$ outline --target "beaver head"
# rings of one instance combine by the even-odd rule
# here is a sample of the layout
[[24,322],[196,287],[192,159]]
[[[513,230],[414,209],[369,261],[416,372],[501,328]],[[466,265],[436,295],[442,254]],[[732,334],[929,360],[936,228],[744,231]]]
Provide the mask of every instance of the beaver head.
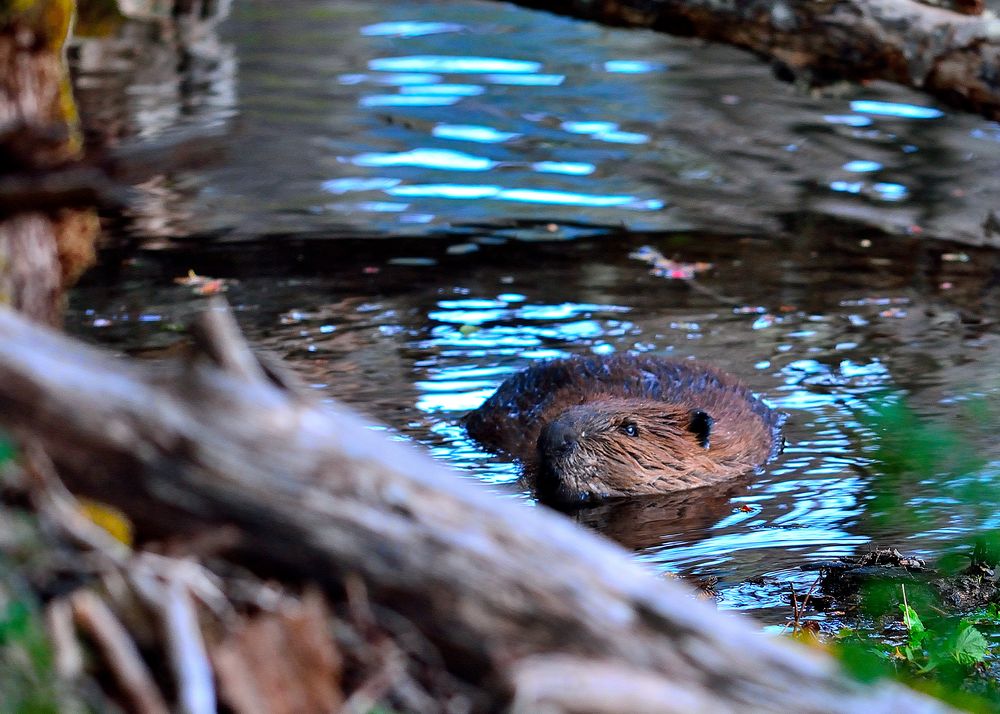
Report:
[[607,498],[681,490],[712,482],[741,470],[726,463],[725,444],[713,444],[714,418],[703,410],[652,400],[608,397],[570,407],[560,413],[543,428],[538,439],[536,490],[541,501],[565,505],[586,503]]

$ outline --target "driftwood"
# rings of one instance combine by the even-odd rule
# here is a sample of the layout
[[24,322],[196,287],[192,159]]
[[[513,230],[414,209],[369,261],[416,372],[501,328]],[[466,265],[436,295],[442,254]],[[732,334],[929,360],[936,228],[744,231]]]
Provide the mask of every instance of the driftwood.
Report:
[[[882,79],[917,88],[955,106],[980,113],[992,119],[1000,118],[1000,20],[990,13],[970,15],[912,0],[823,0],[745,0],[726,2],[705,0],[513,0],[519,4],[615,25],[647,27],[673,34],[696,37],[732,44],[773,60],[793,75],[819,84],[839,79],[859,80]],[[973,11],[982,7],[977,3],[952,3],[956,10]]]
[[623,711],[785,711],[942,711],[945,706],[889,682],[866,687],[842,675],[834,662],[820,653],[765,637],[752,626],[691,598],[687,591],[644,570],[625,551],[555,513],[494,497],[479,485],[455,475],[414,449],[366,428],[366,420],[342,408],[321,406],[313,396],[295,389],[277,367],[257,360],[243,343],[228,311],[215,307],[201,324],[198,351],[185,363],[150,365],[120,360],[34,324],[9,311],[0,311],[0,424],[28,444],[42,443],[71,489],[96,496],[128,513],[141,537],[188,533],[225,524],[241,535],[233,557],[258,570],[297,582],[312,581],[339,598],[347,582],[361,582],[378,608],[404,615],[440,650],[450,671],[491,691],[497,706],[508,703],[517,711]]

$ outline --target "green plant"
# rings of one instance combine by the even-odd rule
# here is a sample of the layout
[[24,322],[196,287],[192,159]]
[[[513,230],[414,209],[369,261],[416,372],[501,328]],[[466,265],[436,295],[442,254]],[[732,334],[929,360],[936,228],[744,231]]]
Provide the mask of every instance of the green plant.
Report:
[[[945,423],[919,418],[901,396],[889,394],[870,403],[857,415],[872,437],[867,450],[872,496],[867,508],[877,526],[889,526],[894,532],[930,530],[942,516],[942,503],[949,503],[946,517],[961,518],[968,532],[944,545],[939,570],[953,575],[962,572],[977,582],[990,579],[990,569],[1000,562],[1000,532],[984,527],[997,511],[998,499],[992,480],[996,478],[976,444],[998,421],[991,405],[982,400],[967,401],[957,418]],[[863,682],[890,675],[955,705],[974,711],[1000,711],[1000,686],[988,668],[999,666],[984,630],[1000,629],[1000,607],[994,604],[971,616],[948,612],[934,587],[915,581],[904,589],[896,582],[875,582],[864,589],[861,609],[867,621],[854,628],[841,630],[835,638],[837,652],[845,668]],[[920,498],[929,491],[934,499]]]
[[30,714],[56,714],[61,711],[58,681],[54,672],[52,651],[41,624],[39,615],[33,604],[23,599],[15,599],[8,602],[0,618],[0,711]]

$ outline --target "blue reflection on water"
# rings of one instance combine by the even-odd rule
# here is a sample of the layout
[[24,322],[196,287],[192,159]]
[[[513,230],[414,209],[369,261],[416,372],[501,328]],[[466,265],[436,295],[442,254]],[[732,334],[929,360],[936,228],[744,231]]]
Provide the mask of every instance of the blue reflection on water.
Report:
[[634,132],[614,131],[607,131],[605,132],[599,132],[592,134],[592,138],[611,143],[634,144],[642,144],[649,141],[649,135]]
[[996,122],[991,122],[983,127],[978,127],[970,130],[969,135],[974,138],[990,140],[995,142],[1000,140],[1000,125]]
[[629,312],[630,308],[624,306],[609,304],[598,304],[565,302],[557,304],[543,304],[525,305],[518,310],[518,317],[529,320],[561,320],[581,314],[585,314],[593,312],[601,312],[624,313]]
[[879,171],[883,167],[879,162],[867,160],[854,160],[844,164],[842,168],[847,171],[851,172],[860,173]]
[[439,124],[432,129],[432,135],[439,138],[469,141],[480,143],[501,143],[522,136],[518,133],[500,131],[488,126],[470,125]]
[[872,125],[872,120],[867,117],[855,115],[824,115],[824,120],[831,124],[844,125],[856,127],[862,127]]
[[385,191],[391,195],[412,197],[441,198],[461,200],[468,200],[494,197],[501,191],[501,187],[490,185],[437,184],[423,184],[419,185],[403,185],[390,188]]
[[491,321],[495,321],[502,318],[506,313],[505,309],[485,310],[466,310],[450,309],[452,310],[434,311],[430,312],[428,318],[444,322],[448,322],[473,325],[476,325]]
[[902,103],[866,100],[854,100],[850,105],[853,111],[867,114],[912,119],[935,119],[945,116],[943,111],[930,107]]
[[535,171],[542,173],[550,173],[581,176],[591,174],[596,170],[596,166],[592,164],[579,162],[567,162],[544,161],[531,164],[531,168]]
[[417,167],[463,171],[484,171],[495,167],[498,163],[487,158],[451,150],[424,148],[417,148],[408,151],[393,153],[366,153],[360,154],[350,159],[351,163],[359,166],[372,167],[413,166]]
[[516,188],[514,189],[504,189],[497,194],[496,198],[503,200],[560,205],[593,206],[597,207],[624,206],[631,204],[635,201],[635,197],[626,195],[614,196],[590,195],[563,191],[539,189]]
[[493,185],[435,184],[424,184],[420,185],[400,185],[386,189],[386,193],[396,196],[469,200],[489,198],[497,200],[569,206],[620,207],[643,211],[660,210],[664,204],[657,199],[640,200],[633,196],[623,195],[604,196],[546,189],[532,189],[524,188],[508,189]]
[[417,388],[424,388],[424,392],[417,400],[416,407],[425,413],[448,412],[465,412],[473,410],[481,404],[495,389],[491,386],[477,390],[465,391],[465,388],[459,389],[451,383],[447,390],[438,393],[426,388],[427,383],[417,383]]
[[364,211],[383,213],[396,213],[405,211],[410,208],[410,204],[381,201],[369,201],[367,202],[361,202],[356,205],[356,209]]
[[588,135],[595,139],[611,143],[637,144],[646,143],[649,139],[648,135],[633,132],[619,131],[617,123],[602,121],[566,121],[561,124],[562,128],[570,133]]
[[443,81],[443,76],[426,73],[392,73],[375,75],[359,74],[344,74],[338,78],[339,83],[347,85],[354,85],[369,82],[381,85],[396,86],[435,84]]
[[[448,348],[457,348],[463,359],[452,362],[439,360],[426,373],[427,379],[415,383],[420,392],[417,407],[427,413],[468,411],[477,407],[490,395],[501,381],[515,370],[514,364],[495,365],[467,362],[474,354],[515,356],[528,360],[550,359],[567,356],[567,351],[549,345],[556,343],[568,345],[590,344],[595,352],[615,351],[615,347],[604,340],[608,337],[619,336],[633,329],[633,324],[617,318],[629,309],[620,305],[567,302],[554,304],[526,303],[524,294],[502,293],[493,298],[475,297],[439,300],[436,309],[428,311],[428,319],[437,324],[431,329],[431,339],[420,346],[443,355],[450,353]],[[505,465],[498,478],[502,481],[510,480],[513,473]],[[468,457],[469,444],[464,444],[462,453]]]
[[664,65],[660,63],[640,60],[610,60],[603,63],[604,70],[612,73],[637,74],[652,72],[663,69]]
[[860,194],[864,186],[864,182],[851,182],[840,180],[831,182],[830,188],[835,191],[856,194]]
[[873,189],[883,200],[890,201],[897,201],[902,200],[908,196],[908,190],[903,184],[880,182],[873,185]]
[[451,95],[457,97],[477,96],[485,93],[485,88],[479,85],[463,84],[431,84],[427,85],[415,84],[401,87],[400,93],[406,95]]
[[869,187],[862,181],[848,181],[838,180],[830,183],[830,187],[833,191],[854,194],[864,194],[871,198],[883,201],[892,202],[901,201],[907,198],[909,194],[907,187],[901,184],[886,182],[875,182]]
[[560,86],[565,80],[565,75],[551,74],[521,74],[513,73],[511,74],[488,74],[483,77],[484,81],[491,84],[518,86]]
[[453,96],[411,95],[366,95],[359,100],[359,105],[363,107],[408,107],[424,106],[428,107],[439,106],[449,106],[458,102],[461,97]]
[[617,123],[602,121],[566,121],[561,124],[561,127],[568,132],[580,134],[593,134],[601,132],[615,131],[618,127]]
[[399,21],[397,22],[385,22],[375,23],[361,28],[361,34],[367,36],[393,37],[404,38],[462,31],[466,28],[462,25],[454,23],[422,21]]
[[438,307],[448,310],[487,309],[491,308],[504,307],[509,302],[500,295],[496,300],[484,299],[442,300],[438,302]]
[[425,55],[408,56],[377,58],[368,62],[369,68],[376,71],[405,72],[413,71],[422,72],[435,72],[456,74],[465,73],[534,73],[541,69],[541,62],[485,57]]
[[393,187],[401,183],[401,179],[374,177],[370,178],[354,177],[343,177],[345,178],[334,179],[322,182],[321,186],[324,191],[335,194],[341,194],[356,191],[383,190]]

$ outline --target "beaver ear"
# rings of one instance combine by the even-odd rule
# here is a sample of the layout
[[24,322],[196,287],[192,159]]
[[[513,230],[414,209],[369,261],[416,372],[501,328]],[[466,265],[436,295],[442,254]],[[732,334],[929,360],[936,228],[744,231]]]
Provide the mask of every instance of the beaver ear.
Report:
[[703,410],[691,410],[689,417],[688,430],[694,434],[700,446],[706,449],[710,447],[710,440],[711,430],[714,424],[714,419]]

